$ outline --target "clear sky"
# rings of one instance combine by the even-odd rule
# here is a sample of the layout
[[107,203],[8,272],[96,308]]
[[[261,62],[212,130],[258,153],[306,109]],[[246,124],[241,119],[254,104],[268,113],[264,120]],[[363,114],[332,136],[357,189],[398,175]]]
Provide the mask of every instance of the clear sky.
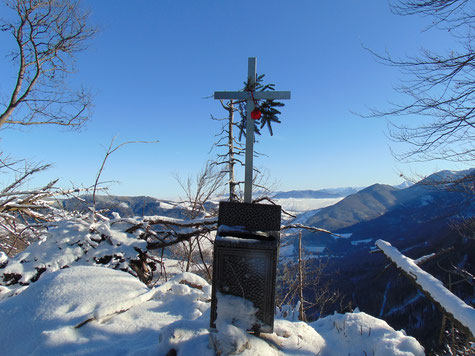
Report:
[[[436,30],[423,32],[428,20],[420,17],[402,17],[392,14],[386,1],[376,0],[319,0],[245,0],[237,1],[215,0],[135,0],[88,0],[83,2],[92,12],[91,23],[101,29],[86,51],[78,55],[73,82],[91,88],[95,94],[93,118],[80,132],[69,132],[53,127],[37,127],[20,130],[1,130],[1,150],[14,156],[54,164],[52,168],[30,184],[34,186],[58,177],[62,186],[92,184],[110,140],[115,136],[118,143],[131,140],[160,140],[158,144],[125,146],[111,156],[103,173],[103,180],[120,182],[111,186],[111,193],[122,195],[146,195],[170,199],[181,194],[173,173],[186,177],[199,171],[212,156],[209,152],[220,124],[210,119],[210,115],[226,116],[218,101],[208,98],[217,90],[240,90],[247,74],[247,57],[257,57],[257,73],[264,73],[268,82],[276,84],[276,90],[291,90],[292,98],[282,110],[282,124],[274,126],[273,138],[264,130],[255,148],[269,157],[259,157],[254,163],[268,171],[280,190],[307,189],[347,186],[364,186],[376,183],[401,184],[400,172],[427,174],[443,169],[463,169],[467,167],[441,162],[412,165],[396,162],[388,147],[397,149],[386,136],[386,119],[364,119],[351,112],[365,113],[368,107],[388,108],[388,102],[402,100],[393,89],[401,76],[395,69],[379,64],[364,46],[382,54],[386,49],[395,56],[415,55],[422,47],[441,51],[452,47],[452,40],[447,34]],[[16,69],[3,55],[12,44],[6,33],[0,33],[0,95],[5,95]]]

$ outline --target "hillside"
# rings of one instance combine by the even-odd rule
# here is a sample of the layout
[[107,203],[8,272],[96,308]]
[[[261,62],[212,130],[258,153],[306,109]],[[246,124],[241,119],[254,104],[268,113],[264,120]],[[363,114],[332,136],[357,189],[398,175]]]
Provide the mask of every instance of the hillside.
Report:
[[[456,225],[465,219],[472,219],[475,215],[475,196],[469,186],[461,184],[464,178],[473,174],[475,170],[460,172],[445,171],[435,174],[408,188],[398,189],[383,185],[374,185],[344,199],[335,205],[310,213],[304,214],[299,222],[329,229],[345,238],[336,238],[323,234],[304,232],[304,246],[310,250],[319,248],[321,257],[330,256],[328,274],[333,286],[348,295],[353,303],[364,311],[383,318],[396,328],[404,328],[410,335],[414,335],[428,348],[436,347],[436,343],[438,331],[428,325],[441,325],[441,315],[427,299],[405,278],[400,276],[397,271],[388,267],[388,260],[377,254],[369,254],[378,238],[389,241],[399,249],[415,259],[431,253],[447,249],[446,253],[434,261],[427,262],[424,266],[429,272],[448,283],[447,274],[439,265],[449,271],[455,265],[473,274],[475,270],[474,241],[461,238]],[[456,290],[468,303],[473,303],[473,291],[469,284],[460,284],[460,278],[452,277],[458,282]]]
[[387,185],[375,184],[347,197],[334,205],[320,210],[314,215],[308,218],[304,223],[311,226],[316,226],[333,231],[336,231],[345,227],[350,226],[362,221],[367,221],[382,215],[390,208],[396,204],[395,192],[400,190]]
[[[475,195],[453,186],[426,184],[441,176],[437,173],[422,181],[405,189],[399,189],[386,185],[376,184],[347,197],[336,204],[319,210],[312,214],[306,214],[304,219],[299,219],[301,223],[326,229],[337,233],[352,234],[350,241],[355,241],[367,239],[375,239],[384,235],[386,239],[405,239],[405,235],[409,235],[415,231],[422,232],[436,231],[442,226],[447,226],[450,221],[475,216]],[[448,179],[457,177],[459,173],[449,176],[446,171],[443,176]],[[470,174],[470,171],[464,173]]]

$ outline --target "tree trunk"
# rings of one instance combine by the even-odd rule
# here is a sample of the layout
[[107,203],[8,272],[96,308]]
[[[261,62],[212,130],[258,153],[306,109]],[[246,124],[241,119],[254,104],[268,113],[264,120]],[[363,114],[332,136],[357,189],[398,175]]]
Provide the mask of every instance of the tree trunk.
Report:
[[299,235],[298,256],[298,271],[299,285],[298,283],[299,293],[300,302],[299,311],[299,320],[304,321],[305,321],[304,308],[303,284],[303,280],[302,259],[302,233],[303,232],[299,231]]

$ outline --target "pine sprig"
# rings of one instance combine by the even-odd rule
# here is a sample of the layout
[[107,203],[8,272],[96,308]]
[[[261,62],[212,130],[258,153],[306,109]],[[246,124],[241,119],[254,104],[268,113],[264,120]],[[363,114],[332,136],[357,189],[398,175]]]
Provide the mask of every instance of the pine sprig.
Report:
[[[254,130],[256,134],[261,135],[261,129],[266,125],[271,136],[273,135],[272,123],[282,123],[277,115],[281,115],[281,112],[276,108],[285,106],[285,104],[281,102],[270,99],[261,101],[257,107],[262,113],[260,119],[256,120],[256,125],[254,125]],[[243,82],[244,86],[243,91],[250,91],[259,92],[271,90],[275,90],[275,84],[270,83],[268,84],[264,84],[264,74],[262,74],[257,76],[256,81],[252,87],[249,82]],[[239,124],[240,132],[239,139],[241,139],[246,127],[247,114],[245,100],[238,103],[241,120]]]

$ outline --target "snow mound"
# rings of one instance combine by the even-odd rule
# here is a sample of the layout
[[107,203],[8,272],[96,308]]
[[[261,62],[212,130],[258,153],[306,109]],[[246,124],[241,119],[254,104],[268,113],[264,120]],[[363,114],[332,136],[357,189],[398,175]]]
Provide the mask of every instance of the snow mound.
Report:
[[335,314],[318,320],[310,324],[325,340],[326,344],[322,351],[322,355],[334,356],[354,354],[359,355],[364,354],[368,355],[407,356],[421,356],[425,355],[423,347],[419,344],[415,338],[407,336],[404,331],[396,331],[389,326],[385,321],[375,318],[362,312],[354,312],[356,313]]
[[[211,287],[205,280],[191,273],[182,273],[167,282],[151,289],[126,272],[95,266],[77,266],[52,272],[45,272],[38,281],[27,286],[23,292],[0,302],[0,343],[4,355],[165,355],[169,354],[215,356],[216,338],[210,335],[217,333],[209,329]],[[363,313],[336,314],[311,324],[276,319],[273,334],[263,334],[259,337],[244,331],[253,321],[253,308],[244,300],[237,301],[232,297],[223,297],[225,302],[219,309],[221,316],[218,320],[220,349],[244,356],[259,355],[317,355],[324,356],[371,353],[386,355],[423,355],[423,349],[414,339],[394,330],[384,322]]]
[[9,355],[24,355],[36,352],[40,354],[48,349],[55,350],[59,353],[68,350],[61,348],[65,345],[77,345],[87,343],[87,338],[83,337],[74,327],[93,316],[95,312],[104,308],[137,296],[148,291],[145,285],[129,274],[100,267],[87,267],[83,266],[66,269],[53,273],[46,273],[38,282],[33,284],[22,293],[15,297],[10,298],[0,303],[0,322],[2,351]]
[[327,341],[308,324],[304,322],[293,322],[282,319],[276,319],[274,325],[274,334],[262,334],[261,337],[267,341],[270,347],[268,347],[270,355],[297,355],[301,356],[308,355],[320,355],[325,356],[326,354],[321,352],[326,348]]

